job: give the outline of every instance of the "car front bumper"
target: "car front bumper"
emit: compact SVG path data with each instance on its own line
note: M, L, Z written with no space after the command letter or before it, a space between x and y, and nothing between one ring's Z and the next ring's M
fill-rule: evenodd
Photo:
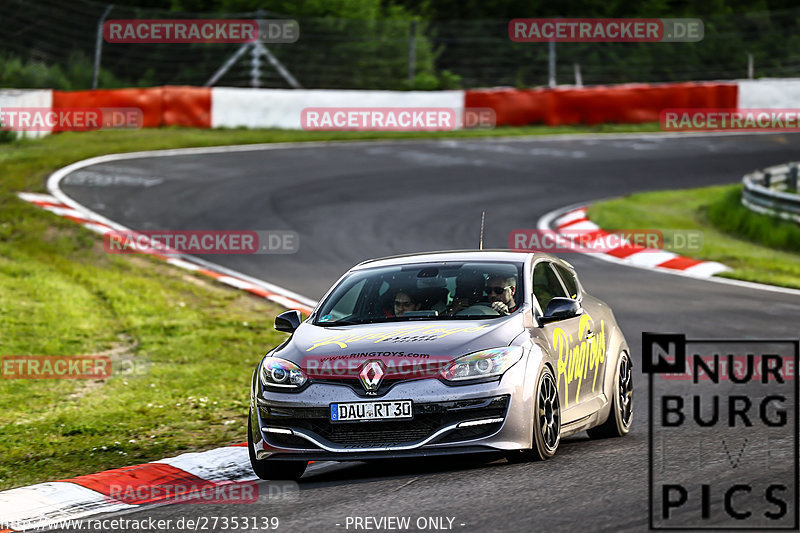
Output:
M525 357L506 372L500 380L466 385L450 386L436 379L420 379L397 383L384 395L366 398L347 384L314 383L299 393L281 393L260 390L254 400L251 414L254 448L257 459L337 460L341 461L388 457L404 457L511 450L531 447L532 415L531 393L524 388L525 362ZM412 400L414 419L353 422L330 422L330 403L377 401Z

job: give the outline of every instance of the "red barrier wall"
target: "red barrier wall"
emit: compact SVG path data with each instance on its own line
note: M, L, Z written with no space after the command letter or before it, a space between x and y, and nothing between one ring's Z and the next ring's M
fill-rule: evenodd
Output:
M139 108L143 114L143 127L182 126L205 128L211 128L211 89L194 87L172 87L171 86L136 89L105 89L82 91L53 91L53 109L88 107L117 108ZM57 127L54 131L60 131Z
M502 89L468 90L465 96L465 108L491 107L497 115L497 125L520 126L530 124L545 124L551 126L576 124L629 123L658 122L661 109L694 107L735 109L737 105L737 83L687 83L652 85L638 84L581 88L531 89L526 90Z
M211 89L194 87L163 87L162 98L162 126L177 126L207 128L211 128Z
M497 125L521 126L531 124L545 124L551 126L578 124L625 123L658 122L661 110L672 108L737 108L737 83L703 82L650 85L635 84L581 88L529 89L493 89L465 91L465 108L492 108L497 116ZM165 86L152 88L79 91L53 91L53 108L98 107L133 107L143 110L143 127L177 126L211 128L212 93L210 88Z

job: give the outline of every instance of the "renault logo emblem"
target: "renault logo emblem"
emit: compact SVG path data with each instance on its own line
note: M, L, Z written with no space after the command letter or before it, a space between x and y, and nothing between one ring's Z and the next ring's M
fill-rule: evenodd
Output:
M359 377L365 390L368 393L375 394L384 376L384 364L380 361L370 361L364 365L364 366L359 373Z

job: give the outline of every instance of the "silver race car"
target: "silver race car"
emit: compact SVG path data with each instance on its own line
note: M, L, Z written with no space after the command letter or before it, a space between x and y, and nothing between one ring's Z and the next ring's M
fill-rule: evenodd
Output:
M631 428L633 402L632 361L628 346L609 306L584 291L571 264L547 254L492 251L463 251L401 256L364 262L349 270L329 291L304 322L298 311L288 311L276 317L275 328L292 334L282 345L268 352L253 373L248 430L248 444L253 471L262 479L299 478L310 460L356 460L482 452L504 452L510 461L551 458L555 453L562 437L586 430L593 437L624 436Z

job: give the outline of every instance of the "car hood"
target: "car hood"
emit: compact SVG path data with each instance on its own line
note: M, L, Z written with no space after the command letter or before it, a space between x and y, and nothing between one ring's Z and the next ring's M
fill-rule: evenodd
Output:
M484 320L450 320L383 323L335 327L321 327L304 322L294 333L290 340L273 352L274 356L289 360L301 365L308 358L331 356L343 356L380 357L391 356L404 357L423 354L428 354L432 356L453 358L480 350L506 346L523 331L523 318L520 313L509 317Z

